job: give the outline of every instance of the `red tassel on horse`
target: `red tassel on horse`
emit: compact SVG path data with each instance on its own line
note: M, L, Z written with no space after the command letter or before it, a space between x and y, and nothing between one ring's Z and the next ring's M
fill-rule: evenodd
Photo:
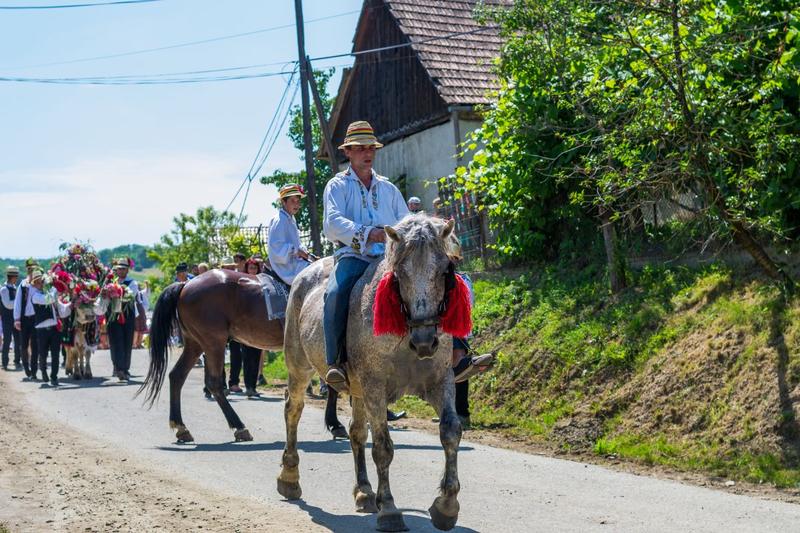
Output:
M406 334L407 330L405 317L402 312L400 297L398 293L393 271L385 273L379 282L375 297L373 312L373 334L376 336L387 334L397 335L402 337Z
M463 338L468 336L471 332L472 328L470 295L469 290L463 279L459 276L455 275L456 285L450 292L446 309L441 318L441 328L443 332L453 335L455 337Z

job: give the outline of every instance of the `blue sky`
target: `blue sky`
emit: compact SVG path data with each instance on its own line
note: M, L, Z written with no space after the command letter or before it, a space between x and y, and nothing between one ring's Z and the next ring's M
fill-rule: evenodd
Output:
M98 249L128 243L152 243L172 227L171 218L181 212L192 213L200 206L226 207L247 172L286 83L287 75L275 77L185 85L79 86L0 82L0 257L53 256L63 240L90 240ZM279 62L253 71L276 72L298 56L294 27L176 49L109 59L45 66L38 65L189 42L294 23L294 0L167 0L152 3L58 10L0 11L0 76L51 78L156 74ZM307 53L312 57L350 51L361 0L304 0ZM266 222L274 213L275 191L254 182L245 211L249 223ZM283 133L260 174L271 173L274 169L299 170L304 164ZM75 0L0 0L0 5L36 5L79 2ZM340 58L318 64L339 66L331 87L336 90L342 65L352 61ZM314 23L310 20L338 15L345 15ZM240 201L231 210L239 211Z

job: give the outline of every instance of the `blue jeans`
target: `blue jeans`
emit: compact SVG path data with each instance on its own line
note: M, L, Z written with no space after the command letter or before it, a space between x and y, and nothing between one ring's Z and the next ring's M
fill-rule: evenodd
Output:
M335 365L339 359L339 354L345 340L347 320L349 309L349 300L352 288L370 264L369 262L353 257L345 257L336 260L334 268L330 276L324 297L323 325L325 344L326 360L328 365Z

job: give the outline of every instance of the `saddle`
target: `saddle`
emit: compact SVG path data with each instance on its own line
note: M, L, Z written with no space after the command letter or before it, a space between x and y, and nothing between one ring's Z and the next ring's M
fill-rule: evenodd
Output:
M275 273L259 273L257 277L264 296L269 320L284 320L285 318L290 287L283 282Z

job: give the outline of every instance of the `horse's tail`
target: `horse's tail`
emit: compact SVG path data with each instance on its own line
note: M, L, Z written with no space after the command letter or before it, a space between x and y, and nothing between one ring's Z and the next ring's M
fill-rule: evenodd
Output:
M137 396L146 390L145 403L151 407L157 399L167 371L168 355L173 327L179 325L177 310L178 300L185 283L173 283L163 290L156 303L152 317L149 338L150 364L147 376L138 391Z

